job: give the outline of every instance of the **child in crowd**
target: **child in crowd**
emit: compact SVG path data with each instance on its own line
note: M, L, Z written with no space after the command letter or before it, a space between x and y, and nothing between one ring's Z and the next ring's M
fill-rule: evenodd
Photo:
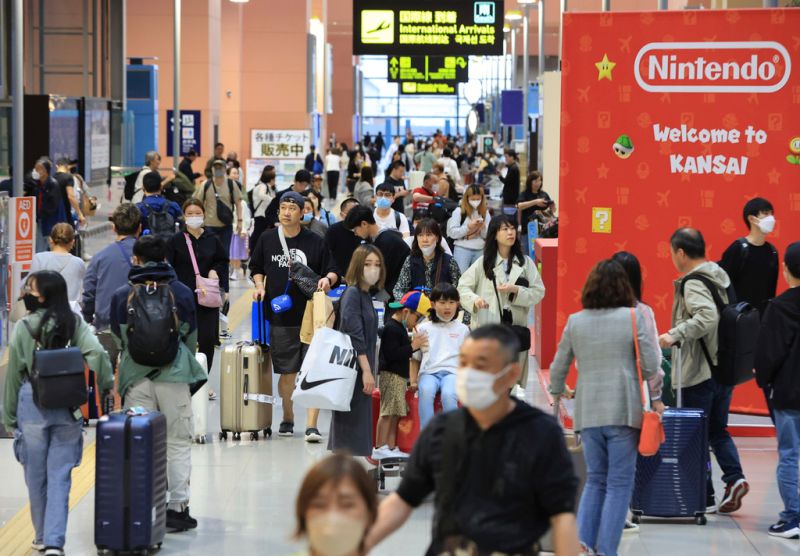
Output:
M420 324L417 328L417 334L426 334L428 343L427 349L423 348L420 357L419 352L414 355L420 361L418 372L413 364L410 371L411 377L411 389L419 389L419 407L420 425L423 429L434 416L434 398L440 390L444 412L455 410L458 405L456 390L456 372L458 365L460 347L469 333L469 328L461 322L456 320L460 304L460 299L457 289L450 283L440 283L433 288L430 295L432 306L430 313L431 321Z
M400 451L396 444L397 428L400 418L405 416L408 410L405 398L406 387L409 379L409 362L414 352L427 345L427 335L417 333L411 341L408 336L408 331L415 328L419 319L430 312L431 304L426 295L419 291L410 291L403 296L400 302L389 303L389 309L395 311L384 327L381 339L379 363L380 367L380 390L381 394L380 415L377 426L376 447L371 458L377 460L389 457L402 457L407 455Z

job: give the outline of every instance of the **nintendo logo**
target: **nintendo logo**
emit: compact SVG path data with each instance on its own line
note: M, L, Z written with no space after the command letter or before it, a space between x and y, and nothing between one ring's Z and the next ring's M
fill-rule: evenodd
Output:
M791 74L791 59L787 50L782 44L772 41L738 42L674 42L648 43L639 50L634 65L635 78L641 88L649 92L724 93L771 93L780 90L788 81Z

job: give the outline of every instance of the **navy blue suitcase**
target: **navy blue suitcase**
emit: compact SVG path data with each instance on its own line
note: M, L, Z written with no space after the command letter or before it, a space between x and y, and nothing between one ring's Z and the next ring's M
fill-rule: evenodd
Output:
M167 424L165 416L159 412L137 413L128 410L113 413L100 419L97 425L95 505L95 544L99 550L123 551L146 550L160 547L166 532L167 454Z

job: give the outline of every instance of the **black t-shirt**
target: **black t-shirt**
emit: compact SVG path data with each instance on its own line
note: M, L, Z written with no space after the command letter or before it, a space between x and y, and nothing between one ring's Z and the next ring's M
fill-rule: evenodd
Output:
M65 207L65 212L69 221L72 222L72 209L67 192L67 187L74 187L74 177L72 174L64 172L57 172L52 176L58 184L63 202Z
M381 338L380 351L380 361L381 367L379 370L392 372L406 379L409 379L409 361L413 353L411 343L406 329L401 322L399 322L392 317L386 321Z
M545 191L541 190L536 193L527 190L519 194L518 203L540 199L551 200L550 196ZM522 222L525 224L532 219L537 211L541 211L546 209L535 207L530 207L522 211Z
M558 423L552 417L516 399L516 408L501 421L483 432L465 409L438 415L422 432L413 450L397 493L411 507L418 507L431 492L440 491L449 480L454 482L453 502L450 509L444 508L441 493L437 492L433 523L454 521L459 533L478 544L481 550L514 553L527 551L548 530L550 518L558 514L573 512L578 481ZM455 468L444 470L447 424L453 418L465 420L463 453L449 456ZM443 539L435 527L428 554L439 554Z
M252 275L259 274L264 275L266 284L265 315L273 326L300 326L305 308L307 299L293 283L286 291L288 276L288 263L279 238L277 228L265 231L260 237L252 254L249 266ZM300 233L294 237L286 237L287 246L294 261L302 262L322 277L335 270L329 251L322 237L302 227ZM269 301L285 292L292 298L292 308L284 313L273 314Z
M349 266L353 253L364 241L345 227L343 222L336 222L329 227L325 237L325 242L331 253L336 271L339 276L344 276Z
M507 172L505 178L500 178L504 185L503 190L503 203L506 205L513 205L517 203L520 191L520 173L518 165L515 163L512 165L508 166Z
M382 229L378 236L374 239L373 243L381 252L383 256L386 268L386 276L385 289L391 296L402 269L403 264L410 253L410 249L400 233L395 230Z
M762 316L766 308L767 302L775 297L779 272L778 255L774 246L767 242L760 246L751 245L745 238L740 238L732 243L724 253L719 264L728 273L737 296L737 301L747 301L757 308Z

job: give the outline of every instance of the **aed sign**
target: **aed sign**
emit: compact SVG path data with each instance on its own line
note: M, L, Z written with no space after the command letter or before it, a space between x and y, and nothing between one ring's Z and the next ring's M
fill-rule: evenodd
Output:
M11 263L28 263L32 261L35 251L36 223L36 215L35 211L36 203L35 197L13 197L9 204L10 209L9 222L14 231L10 235Z
M387 74L389 82L398 82L411 81L421 83L449 82L450 84L469 81L468 58L463 56L389 56L387 60Z
M353 50L354 55L414 55L503 55L503 26L504 0L409 0L399 3L393 0L353 0L354 13Z

